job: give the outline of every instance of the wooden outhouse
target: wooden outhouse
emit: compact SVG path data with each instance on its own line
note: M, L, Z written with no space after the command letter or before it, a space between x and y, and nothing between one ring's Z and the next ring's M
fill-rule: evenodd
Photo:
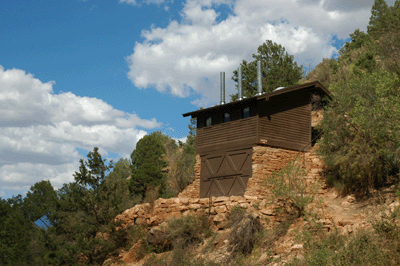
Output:
M315 99L320 99L330 93L320 82L316 81L291 87L279 89L272 92L209 108L183 114L184 117L190 116L197 119L196 153L200 155L201 160L200 181L200 198L212 196L222 196L243 195L246 190L248 180L252 174L252 151L254 146L261 145L298 151L302 150L306 151L310 149L312 139L311 112Z

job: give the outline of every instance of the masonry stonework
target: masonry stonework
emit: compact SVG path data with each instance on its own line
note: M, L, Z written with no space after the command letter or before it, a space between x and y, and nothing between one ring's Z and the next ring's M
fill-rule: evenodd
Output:
M278 171L287 165L289 161L296 159L296 156L300 156L300 152L285 149L269 147L265 146L253 146L252 163L252 177L249 179L246 190L245 195L250 196L256 196L263 197L268 195L264 182L266 176L271 175L274 171Z

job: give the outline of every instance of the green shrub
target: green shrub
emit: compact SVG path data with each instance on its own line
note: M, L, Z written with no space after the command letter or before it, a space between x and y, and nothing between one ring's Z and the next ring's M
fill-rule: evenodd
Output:
M142 259L145 255L150 253L152 250L147 241L146 236L147 236L146 227L144 226L136 225L132 225L134 226L130 226L127 230L128 234L128 244L126 248L126 250L128 250L133 246L138 243L140 243L140 245L136 251L136 255L137 259Z
M235 254L242 254L246 255L251 253L255 244L257 241L257 233L262 232L262 227L259 216L251 213L247 214L242 208L233 208L231 212L231 226L232 230L229 237L230 251Z
M170 240L174 248L184 248L192 246L203 242L204 238L210 237L212 233L209 221L207 216L201 215L196 216L194 215L188 215L181 218L171 219L163 230L166 239Z
M352 74L350 79L336 83L330 89L334 94L334 98L325 112L321 127L324 134L319 143L319 153L323 156L327 171L327 180L330 185L340 184L343 193L368 194L371 189L380 187L392 176L396 175L399 171L400 159L399 153L400 139L400 94L399 79L397 75L380 70L371 74L364 73Z
M305 170L301 168L300 163L291 161L284 168L279 171L273 172L271 176L267 177L266 180L265 185L272 185L272 190L273 194L277 197L284 197L288 199L292 202L294 206L297 210L299 216L303 215L305 208L309 203L313 201L313 187L307 184L307 182L305 178L306 174Z
M352 265L400 265L400 227L399 222L400 214L397 210L383 215L378 219L372 222L373 227L376 231L361 231L349 236L340 234L336 231L329 233L325 233L318 225L303 231L300 238L304 245L305 254L303 259L294 259L286 265Z
M192 249L188 248L182 249L184 248L177 248L172 251L172 253L160 255L156 256L157 255L152 255L142 266L216 266L220 265L208 260L195 256L197 255Z

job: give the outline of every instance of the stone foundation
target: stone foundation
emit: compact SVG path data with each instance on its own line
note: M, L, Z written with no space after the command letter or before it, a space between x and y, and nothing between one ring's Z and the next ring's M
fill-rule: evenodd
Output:
M301 152L290 150L265 146L253 146L252 163L252 178L249 179L245 195L250 196L255 196L264 198L268 193L263 183L266 176L271 175L274 171L278 171L285 167L288 162L297 158L297 160L302 162L304 166L307 170L315 169L319 169L322 165L317 156L314 148L309 152ZM200 178L201 160L200 155L196 155L195 174L195 181L191 184L176 197L180 198L189 198L196 199L200 197Z
M249 179L246 190L245 195L250 196L256 196L263 197L267 196L268 192L264 184L265 177L272 174L274 171L278 171L287 165L288 162L295 159L298 155L301 159L302 153L300 155L298 151L289 150L285 149L269 147L265 146L253 146L252 163L252 177Z
M153 206L149 203L141 204L125 211L116 217L117 220L122 220L122 229L134 224L143 225L156 226L168 219L179 217L190 214L210 213L214 223L217 228L223 228L227 220L226 216L233 207L238 205L243 208L250 209L254 212L258 213L261 217L267 218L271 221L278 219L276 210L282 208L290 208L288 202L277 199L271 203L271 194L268 188L264 184L265 177L273 172L281 169L291 160L297 158L308 172L306 179L314 180L319 178L319 172L323 166L321 161L315 153L316 147L312 148L310 152L306 152L298 154L300 152L276 148L261 146L257 146L253 148L253 176L249 179L246 192L244 196L218 197L205 198L199 199L200 177L200 156L197 156L197 162L195 168L196 177L194 182L190 185L175 198L165 199L160 198L155 201Z

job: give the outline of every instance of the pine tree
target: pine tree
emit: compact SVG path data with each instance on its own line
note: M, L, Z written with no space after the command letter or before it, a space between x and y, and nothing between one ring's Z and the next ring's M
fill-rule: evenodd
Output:
M284 87L297 84L303 75L303 67L294 62L294 56L288 54L282 46L272 42L271 40L268 40L257 48L257 54L253 54L252 56L255 60L249 63L244 59L241 64L242 70L242 80L243 96L248 97L254 96L257 92L257 61L261 60L262 76L262 87L264 92L270 92L279 87ZM236 69L232 78L238 84L238 71ZM230 96L233 101L237 99L239 95L235 94Z
M132 175L130 183L130 189L133 194L141 196L143 198L148 188L158 188L161 195L165 190L165 176L161 171L167 164L162 157L166 154L166 149L163 142L164 137L160 132L156 131L149 135L144 136L136 145L136 149L131 153L132 167Z
M76 181L77 182L82 185L92 187L95 191L104 181L106 176L106 172L113 168L113 164L112 159L107 167L105 164L106 159L102 159L98 151L98 147L95 147L93 152L89 152L87 156L88 160L84 162L81 158L80 162L79 172L75 172L74 176Z
M375 0L373 7L372 5L371 15L368 27L367 26L368 31L368 35L369 34L374 37L377 35L381 34L382 32L387 30L390 23L390 14L389 8L385 0Z

